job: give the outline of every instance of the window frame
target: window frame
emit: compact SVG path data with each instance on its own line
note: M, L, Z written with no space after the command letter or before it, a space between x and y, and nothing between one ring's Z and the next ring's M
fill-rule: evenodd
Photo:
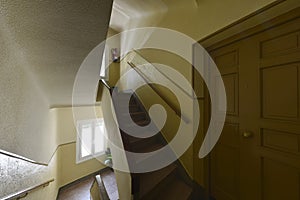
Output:
M95 153L95 144L94 139L95 141L95 136L96 132L95 131L97 123L99 122L101 123L103 127L104 133L101 133L101 135L104 134L103 137L104 140L107 138L105 138L106 130L103 118L96 118L98 119L82 120L78 120L77 122L77 126L76 145L76 164L78 164L101 156L104 155L106 150L107 144L105 144L105 141L103 141L104 143L104 147L103 151L102 151ZM88 155L83 157L81 156L82 154L81 150L82 146L82 126L86 125L90 125L91 123L92 133L92 152L89 153L92 153Z
M106 67L109 63L110 60L109 57L110 56L109 47L105 45L105 47L103 53L102 59L100 65L100 70L99 75L101 79L108 80L109 76L109 67L106 68ZM103 74L103 69L104 71L104 77Z

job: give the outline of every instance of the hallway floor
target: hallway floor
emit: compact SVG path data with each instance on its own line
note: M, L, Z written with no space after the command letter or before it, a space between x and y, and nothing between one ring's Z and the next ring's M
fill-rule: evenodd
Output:
M94 179L94 176L91 176L77 183L75 183L60 190L59 193L57 200L90 200L90 189Z

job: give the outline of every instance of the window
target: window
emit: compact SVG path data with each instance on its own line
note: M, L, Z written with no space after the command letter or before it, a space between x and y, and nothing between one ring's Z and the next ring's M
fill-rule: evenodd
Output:
M93 119L95 120L90 120L78 121L77 124L77 132L76 153L76 162L78 163L103 155L107 147L106 137L105 136L106 132L103 119Z
M100 68L100 77L106 79L108 78L108 68L106 68L109 63L109 53L108 48L106 45L105 48L103 52L102 62Z

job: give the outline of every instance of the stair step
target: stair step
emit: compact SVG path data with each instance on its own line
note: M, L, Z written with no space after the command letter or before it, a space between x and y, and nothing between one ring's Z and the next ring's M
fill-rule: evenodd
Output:
M145 155L141 157L137 158L132 158L132 157L128 155L128 160L130 161L131 165L133 165L136 167L134 168L139 168L145 165L151 164L154 158L156 160L164 159L165 156L168 156L176 158L176 156L170 147L171 146L165 146L161 143L159 143L154 146L143 148L142 151L144 153L149 153L165 148L164 150L164 154L161 154L161 152L156 152L149 155Z
M135 112L131 112L129 113L132 118L137 117L141 117L142 115L145 119L147 116L147 114L145 112L141 111L137 111ZM127 114L122 114L125 115Z
M172 200L176 199L181 200L187 200L191 199L192 193L193 191L191 187L186 184L186 183L179 179L174 179L176 180L172 182L163 189L160 194L159 193L155 199Z
M158 139L156 135L148 138L140 138L129 136L127 136L128 138L130 149L134 151L135 152L142 148L144 148L148 146L150 146L158 142Z
M145 146L142 148L136 150L135 152L140 153L146 153L155 151L160 149L164 147L164 145L160 143L153 143L153 144Z
M144 127L142 126L146 126L151 122L148 120L140 120L136 121L130 120L134 122L131 122L136 124L129 124L127 123L128 119L119 119L120 123L125 123L123 124L127 127L130 127L135 125L136 127L136 125L140 126Z
M141 108L137 105L129 105L129 111L130 113L137 112L141 111Z
M121 99L116 99L115 102L116 102L118 107L123 108L127 108L129 106L139 106L139 104L134 100L130 100L129 103L124 101Z
M120 112L120 117L122 118L126 118L130 117L133 121L143 121L148 120L147 117L147 115L143 112L139 111L137 112L121 113Z
M134 92L132 90L128 89L129 90L125 90L119 91L119 94L130 94L128 93L132 94Z
M140 192L139 196L142 197L146 195L150 192L160 184L163 184L163 180L164 181L173 174L174 175L176 171L177 166L175 164L171 164L171 165L157 171L146 173L140 175Z
M115 95L116 98L120 100L124 100L130 98L130 100L135 100L135 95L134 97L133 93L117 93L119 94Z
M140 105L126 105L128 106L122 105L118 105L118 109L116 111L121 114L125 112L128 112L129 110L129 113L141 112L142 111L140 107L138 106Z

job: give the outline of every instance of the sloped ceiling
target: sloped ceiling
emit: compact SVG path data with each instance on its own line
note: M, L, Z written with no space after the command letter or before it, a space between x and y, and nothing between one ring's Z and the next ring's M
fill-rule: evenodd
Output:
M107 30L109 23L112 5L112 0L79 0L75 1L69 0L61 0L57 1L49 0L38 1L36 0L30 1L0 0L0 29L1 37L9 41L10 47L6 47L16 51L23 56L17 58L24 68L31 72L36 82L40 87L49 103L49 107L53 107L71 104L72 90L76 73L81 63L86 56L92 49L106 38Z
M115 0L113 5L113 9L110 24L111 28L120 32L128 29L133 28L144 26L149 26L150 24L136 24L136 21L148 21L142 19L149 18L156 18L156 22L158 22L157 19L158 16L162 16L164 14L168 11L168 7L175 5L177 0L171 3L167 2L167 3L161 0L146 0L142 1L138 0Z

